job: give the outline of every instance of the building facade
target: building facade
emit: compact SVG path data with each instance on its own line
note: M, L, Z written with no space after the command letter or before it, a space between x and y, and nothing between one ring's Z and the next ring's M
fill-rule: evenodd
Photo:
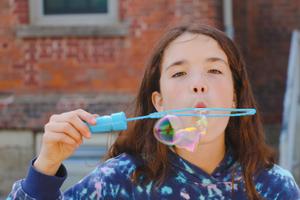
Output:
M281 0L270 1L256 0L232 0L231 11L225 9L227 0L164 0L146 1L130 0L92 1L97 3L99 7L91 5L91 1L72 1L10 0L1 0L0 5L0 148L0 195L6 195L14 181L24 176L30 159L38 153L40 138L44 125L52 114L80 108L99 114L108 114L112 112L123 110L130 112L132 102L141 80L145 64L153 46L164 30L177 23L189 21L197 21L214 26L222 30L226 30L225 12L230 12L232 18L231 29L235 40L244 55L253 89L262 113L268 141L277 149L282 120L283 104L291 34L293 30L300 27L300 1L294 0L285 1ZM103 144L103 138L99 138L99 143ZM94 150L98 143L92 143Z

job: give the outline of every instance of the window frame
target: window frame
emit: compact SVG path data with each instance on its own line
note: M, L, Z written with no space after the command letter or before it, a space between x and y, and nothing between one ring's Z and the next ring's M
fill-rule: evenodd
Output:
M54 15L44 15L43 10L43 6L44 0L29 0L29 4L30 20L31 25L44 26L104 26L111 25L119 23L119 0L108 0L108 14L66 14L60 15L62 14Z

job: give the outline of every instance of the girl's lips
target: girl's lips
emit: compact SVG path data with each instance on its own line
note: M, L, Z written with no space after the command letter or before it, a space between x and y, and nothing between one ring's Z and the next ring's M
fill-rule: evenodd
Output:
M196 104L195 108L206 108L206 105L202 102L200 102Z

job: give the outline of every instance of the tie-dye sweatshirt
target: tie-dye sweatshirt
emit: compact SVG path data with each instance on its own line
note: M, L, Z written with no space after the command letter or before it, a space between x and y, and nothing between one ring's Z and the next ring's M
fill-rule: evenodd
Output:
M227 153L222 161L213 173L209 174L172 152L169 155L170 167L170 171L169 175L159 187L153 181L143 185L134 184L131 179L131 175L141 162L134 156L124 153L101 164L88 175L64 193L60 192L60 187L66 178L67 174L65 167L62 165L55 176L48 176L38 172L31 164L28 174L26 178L15 183L7 199L41 199L45 200L50 199L129 199L145 200L150 199L160 200L165 199L190 199L192 200L197 199L201 200L208 199L247 199L241 168L240 164L234 160L231 154ZM273 200L280 199L284 200L295 199L300 199L300 193L299 188L291 174L277 165L275 165L270 169L261 170L258 174L253 177L256 189L263 198Z

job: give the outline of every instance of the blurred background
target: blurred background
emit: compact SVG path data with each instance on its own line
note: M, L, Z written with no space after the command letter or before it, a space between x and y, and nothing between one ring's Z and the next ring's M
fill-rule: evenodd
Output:
M277 162L285 168L291 171L299 184L300 180L300 138L299 134L300 122L300 86L300 64L299 60L300 50L300 39L298 29L300 29L300 0L292 0L163 0L144 1L138 0L0 0L0 196L6 196L11 189L13 182L25 176L30 161L39 151L43 127L51 115L80 108L102 115L124 110L129 112L142 77L145 64L153 46L166 28L177 23L194 20L214 26L222 30L237 43L245 58L250 79L262 115L267 140L277 151ZM95 167L115 137L112 133L111 134L94 135L92 140L86 143L69 159L65 163L69 173L68 181L63 185L63 190L80 179Z

